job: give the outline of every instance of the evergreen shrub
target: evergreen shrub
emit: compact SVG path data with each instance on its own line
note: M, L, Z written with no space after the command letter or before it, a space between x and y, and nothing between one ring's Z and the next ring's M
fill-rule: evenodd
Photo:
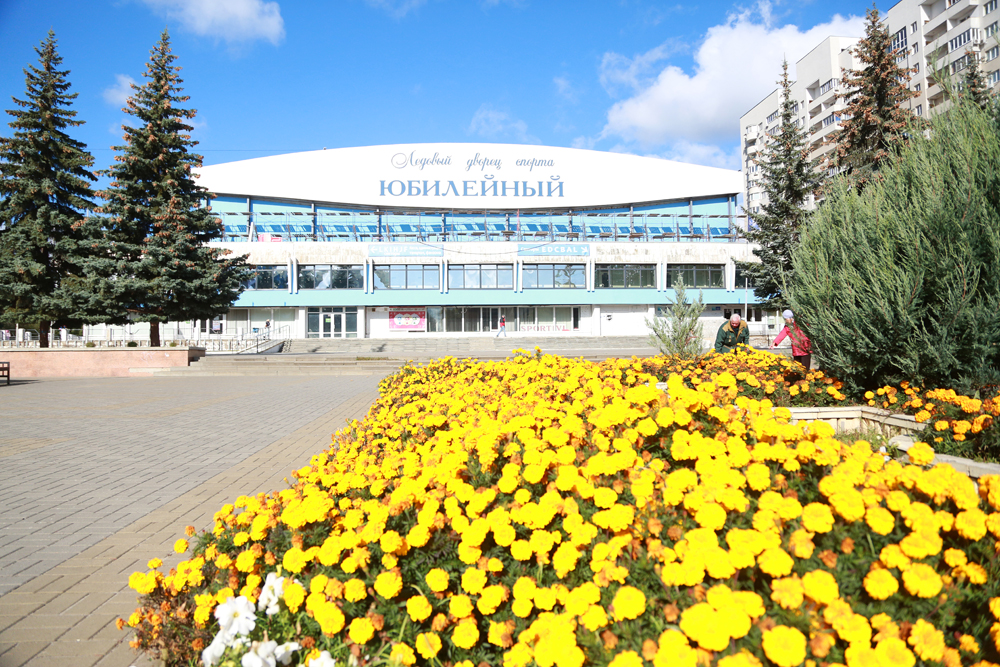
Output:
M1000 381L1000 181L1000 129L988 113L962 99L947 112L933 117L926 135L915 131L897 156L860 194L846 177L832 182L826 199L804 231L792 258L795 270L789 284L789 297L799 323L813 342L822 367L844 382L850 393L910 380L922 386L948 387L966 393Z

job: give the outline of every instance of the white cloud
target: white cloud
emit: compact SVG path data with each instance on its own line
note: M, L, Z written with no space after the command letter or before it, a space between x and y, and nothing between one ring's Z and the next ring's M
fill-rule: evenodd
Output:
M400 19L410 12L417 9L425 4L427 0L366 0L367 4L372 7L385 11L393 18Z
M554 77L553 82L555 84L557 93L568 102L575 103L577 99L576 92L568 78L564 77Z
M168 18L179 21L184 28L198 35L215 37L231 44L247 42L262 39L276 45L286 36L278 3L261 0L141 0L149 7Z
M122 74L116 74L116 84L101 91L105 101L110 104L121 107L125 105L128 97L132 96L132 86L137 83L132 77Z
M512 118L509 113L496 109L490 105L485 103L475 112L468 129L468 133L492 140L512 140L519 143L525 143L536 144L540 143L539 139L529 134L527 130L527 125L523 120Z
M835 16L827 22L803 31L794 25L773 26L769 4L761 2L755 10L729 16L725 23L710 28L694 55L694 68L691 74L674 65L662 66L655 78L648 75L652 66L665 60L662 46L630 59L615 53L606 54L600 71L602 84L614 91L629 86L634 92L631 97L615 103L608 112L606 124L598 138L615 137L646 149L676 145L678 154L703 155L703 159L718 160L726 151L705 151L696 147L731 142L738 132L738 118L775 89L783 57L792 64L830 35L859 36L863 33L863 18Z
M655 66L673 54L682 49L677 43L667 42L631 59L616 53L608 52L603 55L599 71L600 82L610 96L617 97L621 95L626 91L634 92L651 84L651 75L655 73Z
M737 170L741 168L741 147L737 144L728 151L717 145L697 143L681 140L673 143L669 148L658 157L688 163Z

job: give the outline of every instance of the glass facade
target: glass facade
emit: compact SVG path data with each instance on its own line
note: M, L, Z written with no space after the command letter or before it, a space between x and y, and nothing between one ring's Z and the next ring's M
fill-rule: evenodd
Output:
M597 264L595 268L595 285L599 288L656 288L655 265L649 264Z
M522 289L569 288L586 288L585 264L524 264L522 268Z
M358 338L358 307L309 307L307 311L307 338Z
M298 269L298 289L363 289L363 266L359 265L300 265Z
M513 264L460 265L450 264L448 268L448 289L513 289Z
M719 264L669 264L667 268L666 287L671 288L677 279L681 278L686 287L710 288L725 288L725 265Z
M374 286L376 290L383 289L439 289L440 270L438 265L413 265L396 264L392 265L374 265Z

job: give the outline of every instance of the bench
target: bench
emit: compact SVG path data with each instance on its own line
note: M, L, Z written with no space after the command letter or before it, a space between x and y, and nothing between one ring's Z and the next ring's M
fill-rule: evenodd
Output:
M9 385L10 383L10 362L0 362L0 378L6 377L6 384Z

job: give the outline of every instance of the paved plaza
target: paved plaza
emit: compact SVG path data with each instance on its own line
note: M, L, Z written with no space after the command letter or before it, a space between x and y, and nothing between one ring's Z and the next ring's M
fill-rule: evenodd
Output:
M148 665L127 646L127 633L116 630L113 620L134 610L137 595L126 587L128 575L154 557L164 558L166 569L180 559L170 549L187 524L209 529L213 512L239 495L283 488L287 475L329 444L331 434L349 419L362 417L377 395L378 376L351 376L102 378L25 380L0 387L0 607L0 667L27 665Z

